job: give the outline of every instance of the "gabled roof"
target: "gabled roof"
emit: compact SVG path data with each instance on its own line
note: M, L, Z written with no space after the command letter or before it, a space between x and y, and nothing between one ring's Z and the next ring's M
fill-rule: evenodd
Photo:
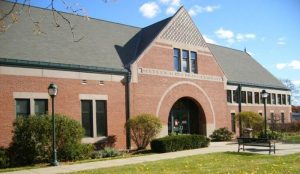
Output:
M207 44L212 53L216 59L221 68L225 74L226 78L228 79L228 83L237 84L247 85L261 87L266 87L278 89L282 89L287 90L287 87L282 83L260 64L246 52L225 47L212 44Z

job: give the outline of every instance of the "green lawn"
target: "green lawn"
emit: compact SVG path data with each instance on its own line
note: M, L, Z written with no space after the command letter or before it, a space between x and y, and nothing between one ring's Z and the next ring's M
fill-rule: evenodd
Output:
M265 155L254 154L246 153L242 153L228 152L226 153L216 153L192 156L190 157L178 158L170 160L164 160L153 162L149 162L141 164L132 165L117 167L77 172L76 173L96 174L107 173L117 173L115 174L124 173L139 173L137 174L144 173L196 173L206 173L247 173L251 174L260 173L264 174L275 173L283 173L287 174L290 173L292 174L300 172L300 153L296 154L283 156Z
M296 134L292 135L288 135L284 136L283 140L287 142L296 142L300 143L300 134Z

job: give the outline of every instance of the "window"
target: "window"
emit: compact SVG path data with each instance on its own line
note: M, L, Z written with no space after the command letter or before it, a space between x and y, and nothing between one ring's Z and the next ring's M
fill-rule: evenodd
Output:
M232 91L231 90L227 90L227 102L232 103Z
M191 52L191 72L196 73L197 73L197 53L195 52Z
M284 123L285 121L285 116L283 111L281 114L281 123Z
M277 94L278 102L278 104L282 104L281 95L282 94Z
M179 72L180 71L181 71L180 56L180 50L176 48L175 47L173 53L174 65L174 69Z
M34 100L35 106L35 113L36 115L40 115L47 114L48 112L48 100L46 99L36 99Z
M262 116L262 112L259 112L259 115Z
M184 72L189 72L189 51L185 50L183 50L182 53L182 67Z
M231 113L231 126L232 132L236 132L235 121L235 113Z
M276 94L272 93L272 104L276 105Z
M29 116L30 114L30 99L16 99L16 114L17 118L19 116Z
M107 123L106 106L106 101L101 100L97 100L96 103L96 120L97 132L97 136L107 136Z
M88 137L93 137L93 121L92 104L92 100L82 100L81 103L82 120L82 125L85 131L85 136Z
M255 104L259 104L259 92L255 92L254 94L255 100Z
M246 91L242 91L241 94L241 101L242 103L246 103Z
M282 104L286 105L286 95L284 93L282 96Z
M288 105L291 105L291 97L292 96L288 95Z
M247 93L247 97L248 103L253 103L253 98L252 100L253 96L252 98L252 92L248 91Z
M238 97L237 90L233 90L233 100L236 104L238 101Z
M271 104L271 95L272 94L268 93L267 100L267 104Z

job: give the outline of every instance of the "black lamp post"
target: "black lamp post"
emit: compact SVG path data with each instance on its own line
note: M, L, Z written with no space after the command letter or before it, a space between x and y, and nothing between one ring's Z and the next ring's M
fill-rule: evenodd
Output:
M266 111L266 100L268 96L268 93L264 90L263 89L261 94L263 99L264 107L264 137L267 138L267 126Z
M57 85L52 82L49 86L48 88L48 92L51 97L52 101L52 148L53 156L53 160L51 164L51 165L56 166L60 165L59 164L57 160L57 156L55 140L55 135L56 137L55 130L55 124L54 107L54 97L57 95L58 89Z

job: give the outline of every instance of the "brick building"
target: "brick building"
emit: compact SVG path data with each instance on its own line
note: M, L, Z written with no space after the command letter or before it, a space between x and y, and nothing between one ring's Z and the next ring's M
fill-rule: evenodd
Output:
M8 30L0 34L0 146L6 146L11 142L13 121L19 116L47 113L51 105L50 98L47 91L48 86L52 81L58 85L58 94L55 99L56 112L65 114L80 122L85 130L85 137L82 142L95 142L108 135L117 135L117 147L126 148L126 133L124 129L124 124L129 117L142 113L151 113L157 115L163 122L162 136L174 131L180 131L186 133L210 135L217 128L226 127L235 132L234 115L239 112L239 105L241 110L249 110L263 114L263 105L261 99L261 92L264 88L270 94L267 103L267 115L272 121L280 115L280 122L289 122L291 109L290 92L285 86L257 62L246 52L206 43L186 10L182 7L172 16L144 28L140 28L96 19L86 20L81 16L63 13L66 17L76 25L73 38L67 24L60 20L60 28L54 27L52 13L48 10L31 7L31 17L26 13L21 14L17 22L13 24ZM42 17L40 28L32 30L33 24L31 19L38 19ZM0 1L0 7L6 10L12 4ZM240 92L240 103L237 96ZM22 7L17 6L16 10Z

